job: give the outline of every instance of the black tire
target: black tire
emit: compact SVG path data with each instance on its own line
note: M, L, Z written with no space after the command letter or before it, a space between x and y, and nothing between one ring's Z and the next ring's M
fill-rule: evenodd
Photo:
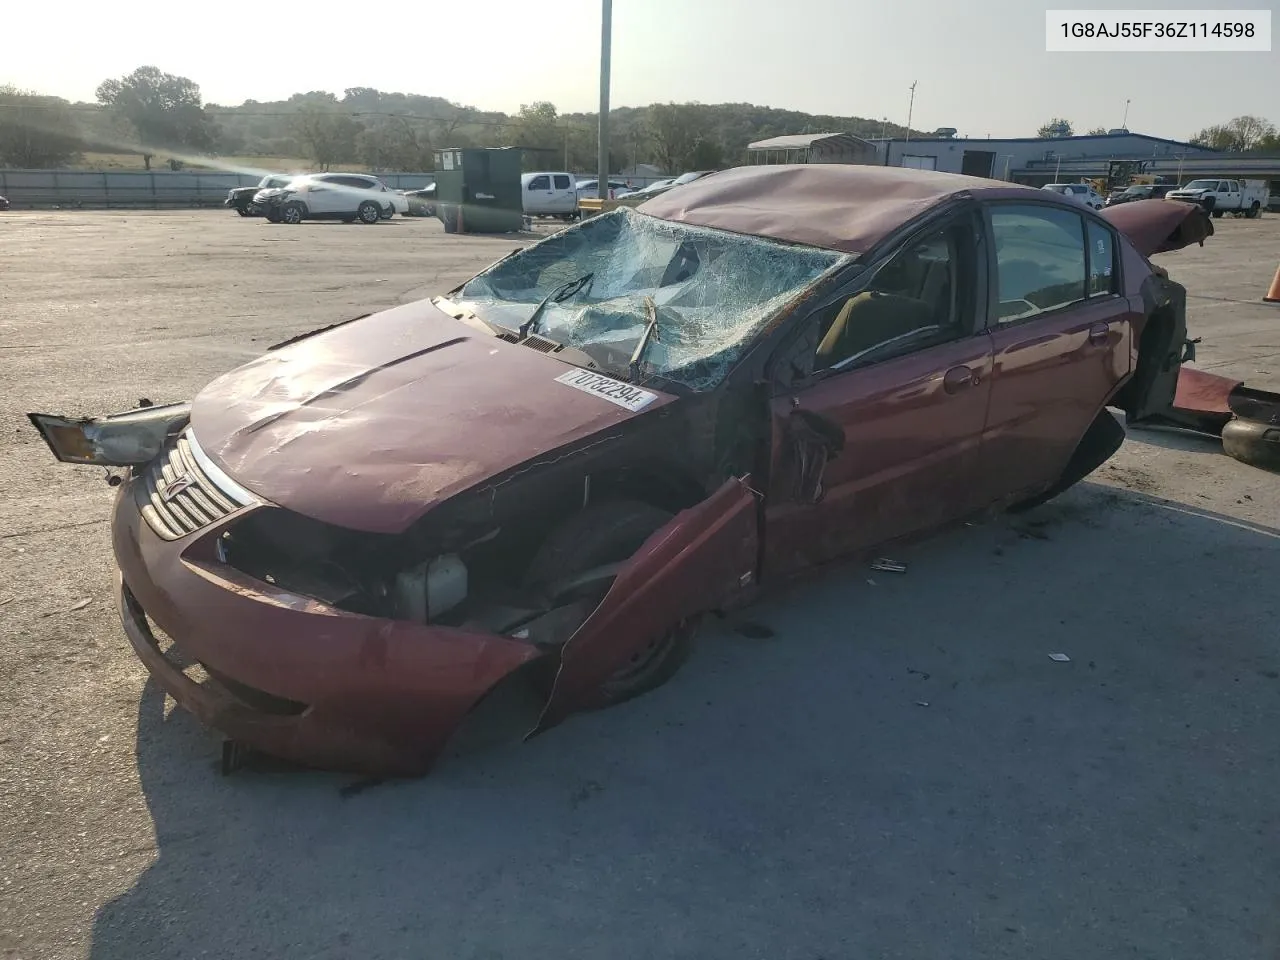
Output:
M280 223L282 219L279 208L275 207L270 207L265 214L267 220L272 223Z
M374 224L378 223L382 216L381 211L376 203L372 201L365 201L359 204L357 211L357 216L360 221L365 224Z
M1245 214L1247 219L1256 219L1261 213L1260 203L1256 200L1249 208Z
M252 215L250 209L246 206L242 205L235 208L239 216L244 217L248 217Z
M306 215L306 208L301 202L290 202L283 207L280 215L283 222L287 224L294 225L300 224Z
M1224 211L1216 209L1212 211L1212 217L1216 219L1222 217Z
M381 220L390 220L394 215L394 205L390 205L379 212Z
M599 566L628 559L655 532L671 519L671 514L655 506L638 501L612 500L589 506L570 517L547 537L533 559L525 583L536 589L547 584ZM622 703L662 685L676 673L687 658L692 642L693 624L685 623L676 626L641 650L601 686L601 693L608 704ZM593 609L608 590L607 585L597 588L588 609Z

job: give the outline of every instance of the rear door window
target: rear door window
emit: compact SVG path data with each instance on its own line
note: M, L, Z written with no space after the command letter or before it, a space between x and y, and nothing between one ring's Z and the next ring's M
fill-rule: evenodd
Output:
M1086 255L1084 217L1072 212L1044 205L997 205L990 211L997 266L998 299L997 320L1000 324L1016 322L1080 301L1086 297Z
M563 190L571 189L571 180L569 176L560 174L554 176L554 184L556 189Z

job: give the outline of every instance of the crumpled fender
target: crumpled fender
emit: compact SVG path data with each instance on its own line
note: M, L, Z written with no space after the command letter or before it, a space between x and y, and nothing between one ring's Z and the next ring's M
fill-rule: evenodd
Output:
M734 594L754 586L758 553L757 497L744 479L730 479L708 498L676 515L672 520L653 534L620 570L603 601L564 645L553 689L532 736L556 724L574 709L591 705L601 684L649 641L689 617L716 607Z

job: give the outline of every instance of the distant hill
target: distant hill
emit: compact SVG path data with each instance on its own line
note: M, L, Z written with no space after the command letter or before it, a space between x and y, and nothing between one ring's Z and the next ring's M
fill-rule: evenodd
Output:
M315 166L340 164L387 171L431 169L433 150L445 147L516 145L531 148L527 167L564 166L579 171L595 169L597 116L593 113L559 114L551 104L535 102L515 115L481 109L434 96L384 92L369 88L350 88L340 96L324 91L300 92L283 101L248 101L236 106L207 104L205 109L218 125L214 157L249 158L269 167L273 157L296 167L298 157ZM905 128L885 121L854 116L819 115L745 103L656 105L619 108L611 111L611 159L616 170L641 162L681 168L737 165L745 160L747 143L777 135L844 131L862 137L905 136ZM72 106L89 164L99 155L112 154L116 166L127 153L127 136L97 104L76 104ZM215 160L187 166L219 166Z

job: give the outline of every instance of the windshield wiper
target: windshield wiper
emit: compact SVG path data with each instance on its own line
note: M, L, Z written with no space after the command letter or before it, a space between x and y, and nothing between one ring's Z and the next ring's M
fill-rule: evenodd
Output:
M640 366L644 355L651 341L655 339L660 339L656 304L652 296L645 296L644 300L647 313L648 321L631 357L629 365L629 380L634 383L640 379Z
M594 278L594 272L590 272L584 275L561 284L554 288L536 307L529 317L520 327L518 333L520 339L524 339L534 328L542 313L550 302L560 303L585 289Z

